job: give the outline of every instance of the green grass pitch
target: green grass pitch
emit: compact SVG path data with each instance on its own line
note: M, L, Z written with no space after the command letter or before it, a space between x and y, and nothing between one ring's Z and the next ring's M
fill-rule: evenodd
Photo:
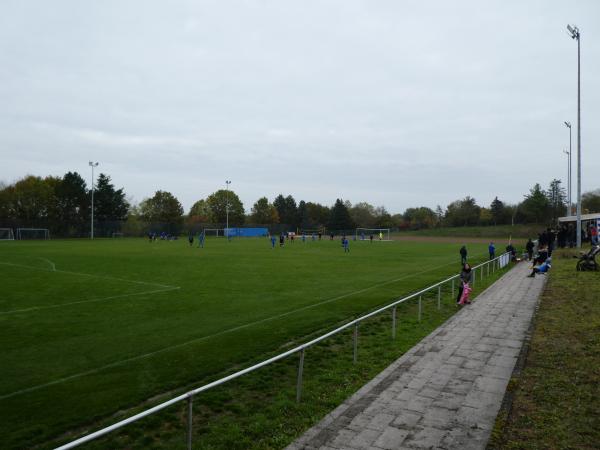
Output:
M260 360L316 332L324 331L387 302L459 272L459 245L446 243L402 242L350 242L350 253L344 253L339 241L288 242L285 247L272 249L269 240L254 238L232 240L208 239L204 249L190 248L186 240L149 242L143 239L0 242L0 434L6 447L22 448L28 442L39 443L138 404L155 395L193 383L200 384ZM469 244L473 262L486 258L486 244Z

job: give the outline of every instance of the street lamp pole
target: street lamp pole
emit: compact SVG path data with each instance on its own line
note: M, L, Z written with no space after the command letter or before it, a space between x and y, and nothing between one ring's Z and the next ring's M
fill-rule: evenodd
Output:
M228 241L229 239L229 227L228 222L229 206L228 193L231 182L230 180L226 180L226 236Z
M581 170L581 113L580 90L580 30L575 26L567 25L567 28L572 38L577 40L577 75L578 79L577 84L577 160L577 238L577 248L581 248Z
M572 214L571 199L571 152L566 150L563 150L563 154L564 153L569 156L568 157L568 179L567 200L567 209L566 216L570 216Z
M572 172L571 167L572 143L572 137L571 135L572 131L571 126L571 122L564 122L569 131L569 152L564 151L569 155L568 166L568 211L567 216L572 216L572 187L571 176Z
M89 161L89 166L91 167L92 173L91 199L91 230L90 237L93 241L94 237L94 168L98 166L99 164L100 163L96 162Z

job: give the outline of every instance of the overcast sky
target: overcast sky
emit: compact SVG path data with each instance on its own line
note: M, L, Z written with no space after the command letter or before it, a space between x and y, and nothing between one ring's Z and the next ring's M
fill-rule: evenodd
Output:
M573 191L576 196L576 43L566 34L566 23L578 24L582 37L582 115L583 191L600 188L600 1L325 1L165 1L3 0L0 4L0 181L11 182L25 175L59 175L76 170L90 182L89 160L99 161L101 170L138 203L158 189L173 192L188 211L193 202L223 187L228 178L248 211L258 197L292 194L295 198L332 204L336 198L385 206L392 214L416 205L437 206L471 194L483 206L496 197L516 203L536 181L546 186L553 177L566 181L568 136L565 120L573 122Z

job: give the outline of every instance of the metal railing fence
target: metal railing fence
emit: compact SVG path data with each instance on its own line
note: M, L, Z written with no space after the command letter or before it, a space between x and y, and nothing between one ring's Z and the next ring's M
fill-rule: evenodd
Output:
M358 326L363 321L388 310L392 309L392 339L396 338L396 307L400 304L418 297L418 319L420 323L422 316L422 297L427 293L433 290L437 290L437 308L441 309L441 287L451 282L452 297L454 297L455 287L455 280L461 276L457 274L377 309L292 349L210 383L189 391L109 426L89 434L56 448L55 450L65 450L70 449L103 436L182 401L187 401L187 425L186 442L188 450L192 448L193 413L193 397L198 394L288 357L294 354L299 353L299 359L296 386L296 401L301 401L305 353L306 349L349 328L353 328L353 361L357 363L358 355ZM472 267L473 275L472 285L475 286L478 274L483 281L484 275L488 276L504 267L510 262L510 253L505 253L497 257Z

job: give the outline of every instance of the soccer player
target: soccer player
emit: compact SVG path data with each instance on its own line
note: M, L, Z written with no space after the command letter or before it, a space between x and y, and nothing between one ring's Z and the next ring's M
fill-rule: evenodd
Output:
M316 239L315 233L312 233L312 241L314 242Z
M381 241L383 238L383 233L381 232L379 232L379 240Z
M272 234L270 239L272 247L273 248L275 248L276 241L276 237L273 235Z
M370 234L369 239L370 239L370 243L373 243L373 237L374 239L373 234Z
M279 244L280 242L280 247L283 247L284 245L285 240L285 236L283 232L280 235Z
M303 233L301 237L302 242L304 243L306 240L306 235Z
M343 236L342 243L344 249L344 253L349 252L349 242L347 238Z
M199 233L198 238L198 248L203 248L204 246L205 234L203 231Z
M192 232L190 232L188 236L189 246L192 247L194 239L194 236Z

